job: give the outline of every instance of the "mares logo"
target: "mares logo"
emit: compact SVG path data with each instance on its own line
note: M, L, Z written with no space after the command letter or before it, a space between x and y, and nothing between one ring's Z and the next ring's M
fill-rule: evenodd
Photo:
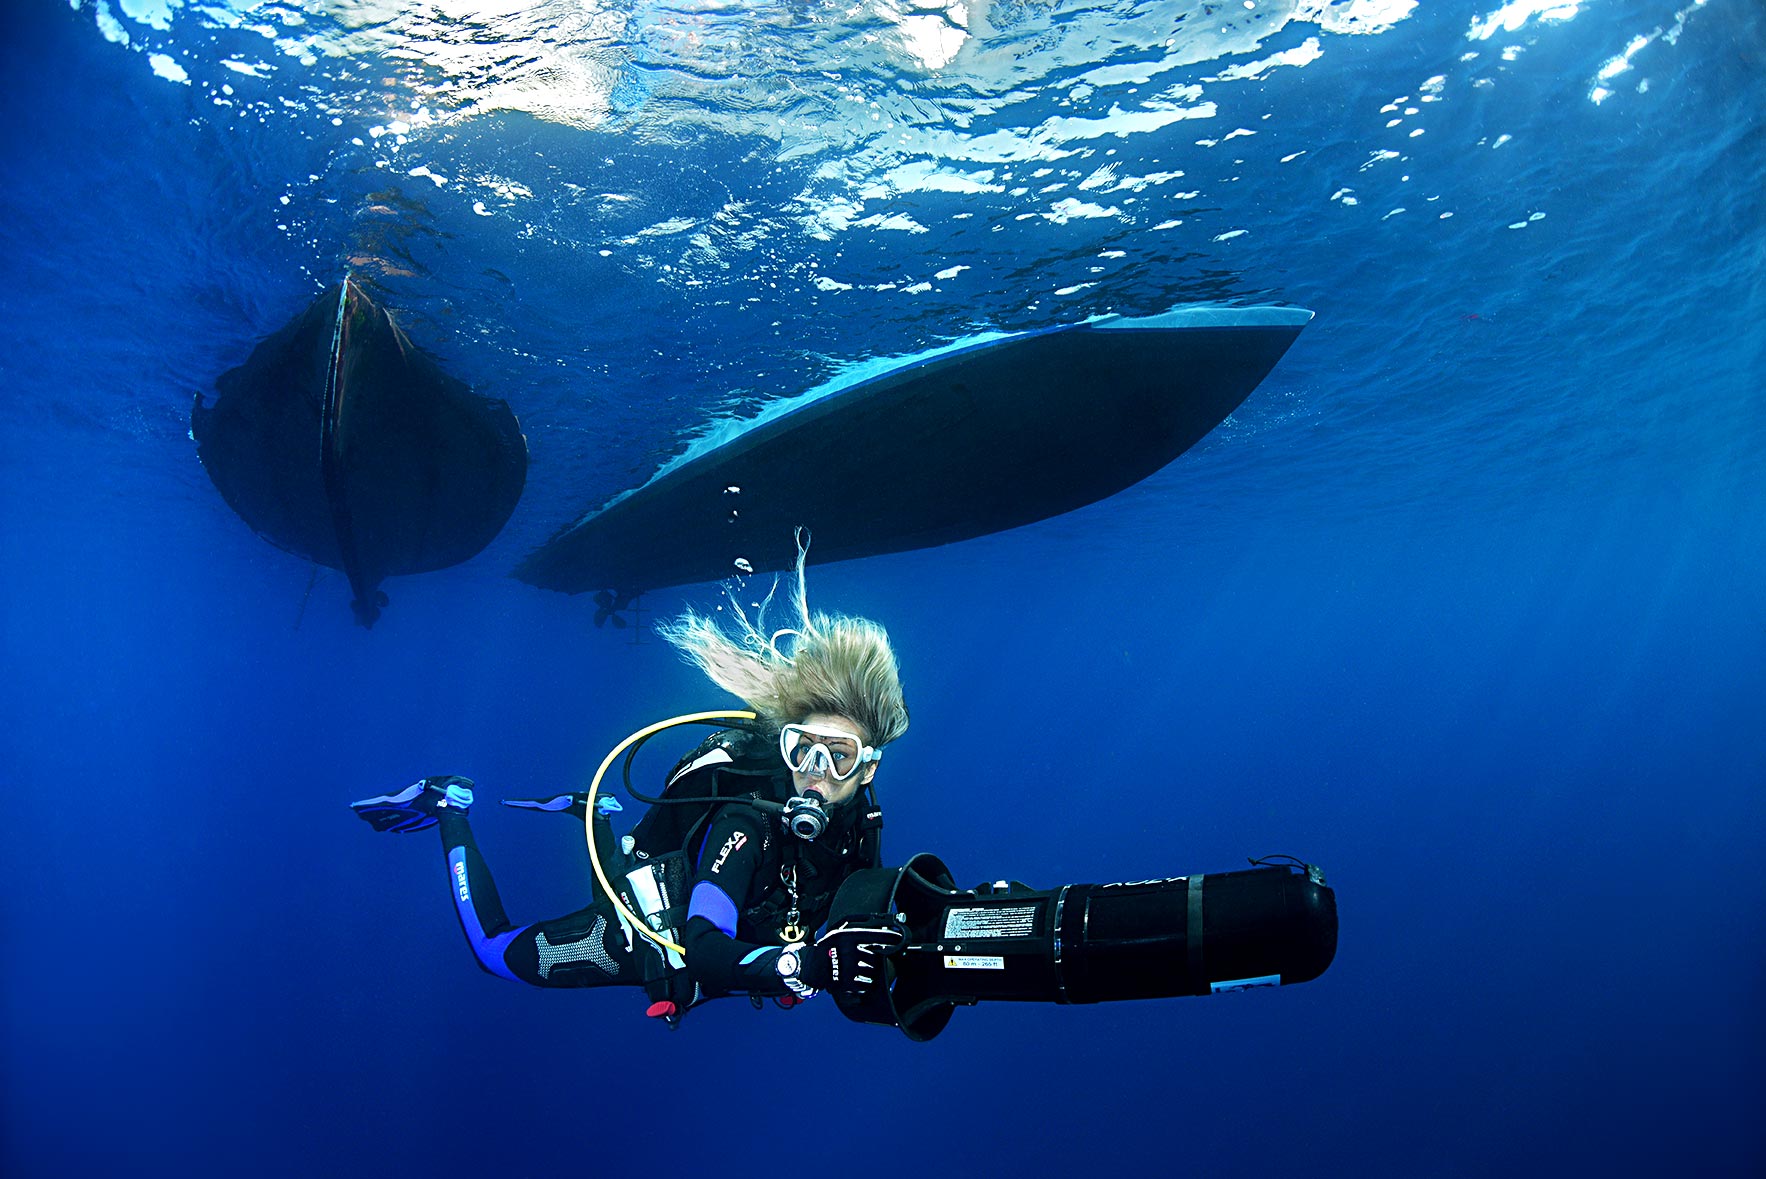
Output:
M712 864L710 871L714 874L719 872L729 856L735 851L744 846L747 840L746 832L736 831L725 843Z
M456 884L458 897L461 902L469 904L471 900L466 869L463 861L455 861L452 866Z

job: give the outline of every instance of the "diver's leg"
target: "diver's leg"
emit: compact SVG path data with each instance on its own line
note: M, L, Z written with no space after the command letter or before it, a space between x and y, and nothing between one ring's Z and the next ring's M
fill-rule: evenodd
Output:
M482 969L496 976L539 986L578 987L617 984L642 985L642 970L632 957L632 943L611 907L603 902L568 916L516 928L508 919L488 867L479 851L467 817L473 798L473 781L456 775L425 778L399 791L351 804L356 813L378 830L408 833L439 825L456 912L469 945Z
M523 931L513 927L506 915L490 871L478 849L464 808L441 812L439 826L456 912L469 945L481 967L489 973L515 981L521 981L503 960L509 944Z
M457 914L470 947L482 968L493 975L538 986L579 987L642 983L642 974L610 906L598 904L564 917L517 927L507 918L490 871L476 845L466 814L458 809L442 812L439 825Z

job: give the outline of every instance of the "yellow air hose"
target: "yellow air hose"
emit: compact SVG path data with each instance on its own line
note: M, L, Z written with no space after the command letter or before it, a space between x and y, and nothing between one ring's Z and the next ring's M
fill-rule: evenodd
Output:
M594 836L594 825L596 797L603 777L618 757L633 744L665 729L680 725L716 720L754 720L758 714L745 710L711 711L683 715L653 724L631 734L611 750L595 774L588 791L585 815L585 829L589 855L596 880L604 893L627 922L645 937L661 946L684 956L684 948L649 928L645 921L630 911L608 879L600 860Z

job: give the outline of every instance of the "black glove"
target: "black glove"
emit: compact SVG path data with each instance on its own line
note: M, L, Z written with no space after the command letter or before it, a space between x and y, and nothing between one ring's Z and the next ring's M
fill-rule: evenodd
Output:
M813 946L804 949L800 979L811 988L846 994L861 994L884 981L884 958L896 952L905 941L905 936L895 921L885 916L861 916L846 919L822 935Z

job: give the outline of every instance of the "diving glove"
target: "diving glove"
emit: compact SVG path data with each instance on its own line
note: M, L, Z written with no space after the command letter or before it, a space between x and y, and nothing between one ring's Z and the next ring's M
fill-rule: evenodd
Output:
M891 918L880 916L861 916L846 919L819 937L813 946L804 950L800 977L808 987L847 995L862 994L883 983L886 957L898 951L905 941L905 935Z

